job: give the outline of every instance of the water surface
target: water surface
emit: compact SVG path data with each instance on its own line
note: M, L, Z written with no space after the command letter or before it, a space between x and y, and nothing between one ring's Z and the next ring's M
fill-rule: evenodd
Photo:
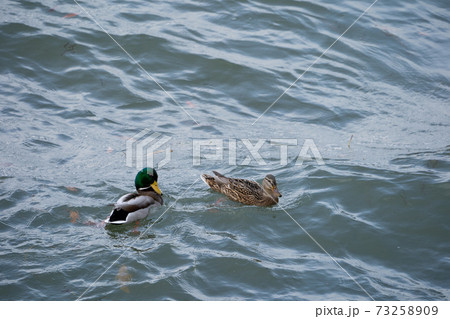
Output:
M0 4L0 94L0 233L3 242L0 251L0 300L251 300L449 300L450 205L449 8L448 1L379 1L315 63L316 59L371 5L372 1L208 1L108 1L78 2L91 16L73 1L7 1ZM155 161L162 161L169 146L172 160L157 170L166 203L138 225L104 228L98 223L110 213L112 203L131 190L137 168L126 164L126 142L145 128L171 138L155 155ZM228 201L201 182L198 175L214 170L233 176L261 180L267 173L275 174L282 195L280 205L270 208L248 207ZM208 149L194 166L193 143L208 140L223 140L223 157L215 160L206 158L217 153ZM325 164L320 166L310 149L301 166L296 161L306 140L312 140ZM256 162L243 142L247 139L253 144L265 140L259 151L264 163ZM286 162L281 161L280 138L289 145ZM265 113L267 109L295 80L299 80ZM236 143L236 161L231 143Z

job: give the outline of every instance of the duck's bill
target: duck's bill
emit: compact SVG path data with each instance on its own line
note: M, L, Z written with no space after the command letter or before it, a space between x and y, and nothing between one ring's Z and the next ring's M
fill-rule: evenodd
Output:
M160 195L162 195L162 194L161 190L160 190L158 185L156 181L152 184L151 183L151 188L157 193Z
M275 196L282 197L282 195L275 186L274 191L275 194L277 195Z

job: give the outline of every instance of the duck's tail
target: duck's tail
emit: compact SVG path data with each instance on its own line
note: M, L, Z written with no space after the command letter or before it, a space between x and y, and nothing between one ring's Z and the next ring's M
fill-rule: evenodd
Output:
M212 189L220 192L220 184L222 184L221 177L214 177L210 175L206 174L202 174L200 177L205 183L206 184ZM215 171L214 173L217 175ZM224 176L223 178L225 178Z
M210 185L210 184L214 179L215 178L211 176L206 174L201 174L201 176L200 176L204 183L208 185L209 187Z

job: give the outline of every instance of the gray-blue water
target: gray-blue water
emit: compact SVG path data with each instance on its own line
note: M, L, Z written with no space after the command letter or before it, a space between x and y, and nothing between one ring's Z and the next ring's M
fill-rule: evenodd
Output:
M305 300L448 300L450 296L450 112L449 108L450 6L449 1L379 0L344 35L340 37L374 1L280 1L258 0L236 1L79 1L19 1L3 0L0 5L0 239L0 300ZM127 165L127 145L143 141L134 135L146 129L170 140L153 151L155 163L171 157L167 164L157 168L165 202L140 223L122 227L103 227L100 222L108 216L112 204L123 194L133 191L138 162ZM275 174L281 194L280 205L267 208L243 206L210 191L198 177L213 170L235 177L262 180L267 173ZM196 146L200 145L200 157L194 156Z

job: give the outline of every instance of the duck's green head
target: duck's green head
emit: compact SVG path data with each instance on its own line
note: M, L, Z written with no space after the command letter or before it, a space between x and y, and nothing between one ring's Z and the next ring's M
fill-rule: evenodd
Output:
M135 184L136 190L141 191L150 190L150 188L154 190L157 194L162 195L162 193L157 184L158 176L156 170L152 168L145 168L143 169L137 173L135 180Z

